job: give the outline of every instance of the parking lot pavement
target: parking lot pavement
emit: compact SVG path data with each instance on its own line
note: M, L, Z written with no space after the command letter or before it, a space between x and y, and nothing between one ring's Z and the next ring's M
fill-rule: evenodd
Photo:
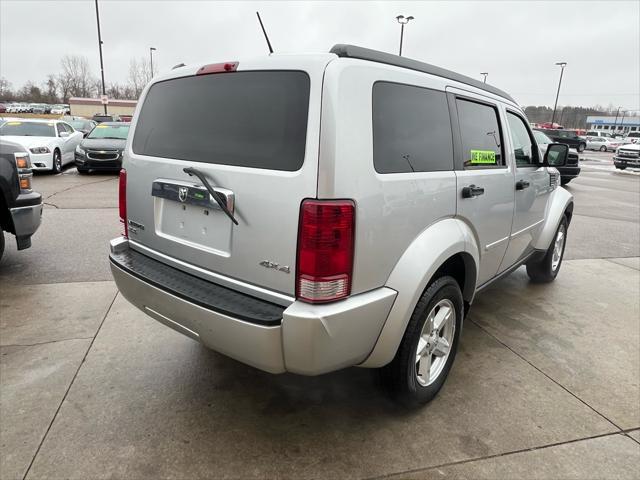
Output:
M119 232L116 203L117 177L79 176L69 169L63 176L37 176L33 184L52 200L30 250L16 252L10 241L0 269L0 419L0 475L3 479L68 478L360 478L396 475L401 478L636 478L640 452L640 412L638 408L640 367L638 178L602 171L586 171L568 186L577 199L568 239L567 258L557 281L549 285L531 285L522 269L480 294L467 320L456 362L441 394L422 410L410 411L400 408L381 393L373 371L354 368L315 378L266 374L219 355L159 324L133 308L116 291L108 272L106 242Z

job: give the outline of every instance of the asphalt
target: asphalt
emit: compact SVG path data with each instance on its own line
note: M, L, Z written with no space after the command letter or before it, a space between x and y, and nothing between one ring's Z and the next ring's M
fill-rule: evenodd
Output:
M552 285L532 285L522 268L479 295L467 319L455 365L439 397L419 411L402 409L381 393L374 371L353 368L314 378L263 373L217 354L159 324L130 306L118 293L107 269L107 241L119 234L116 175L79 176L73 168L57 176L37 175L33 185L47 197L42 224L29 250L18 252L10 238L0 268L0 475L1 479L72 478L382 478L638 478L640 443L640 173L615 171L606 153L583 155L581 176L566 187L574 194L576 205L561 273Z

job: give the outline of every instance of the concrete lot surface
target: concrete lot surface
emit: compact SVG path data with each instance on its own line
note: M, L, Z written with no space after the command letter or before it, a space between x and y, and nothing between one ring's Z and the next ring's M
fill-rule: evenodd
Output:
M526 479L587 478L638 479L640 452L640 179L636 174L615 172L604 156L583 162L583 173L566 187L577 197L569 234L566 258L556 282L549 285L531 285L523 268L481 293L467 318L456 362L440 395L419 411L400 408L381 393L374 371L354 368L315 378L265 374L213 352L148 318L119 295L110 277L107 260L108 240L118 235L116 176L104 175L78 176L73 168L58 176L37 175L33 185L47 197L41 230L33 237L33 248L17 253L11 237L0 268L0 479L305 478L443 478Z

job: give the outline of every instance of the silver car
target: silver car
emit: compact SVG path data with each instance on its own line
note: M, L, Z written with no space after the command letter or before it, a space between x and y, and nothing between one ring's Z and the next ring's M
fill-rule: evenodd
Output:
M573 209L572 195L558 185L559 175L553 165L564 165L569 147L553 143L542 155L522 110L504 91L459 74L405 58L348 45L336 45L330 53L309 55L272 55L261 58L182 67L155 78L143 91L128 137L120 179L120 212L124 235L111 241L110 263L115 280L124 297L149 316L219 352L267 372L317 375L351 366L382 368L387 385L399 398L412 404L432 400L444 382L455 358L465 315L479 291L524 263L533 282L551 282L559 272Z
M614 151L620 146L625 143L620 140L618 140L606 137L594 136L586 136L586 149L591 150L602 151L600 152Z

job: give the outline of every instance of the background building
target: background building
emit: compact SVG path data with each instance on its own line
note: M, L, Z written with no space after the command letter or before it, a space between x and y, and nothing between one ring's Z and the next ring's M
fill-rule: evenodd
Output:
M587 116L587 128L590 130L602 130L611 133L626 133L640 131L640 117L634 116L635 117L630 117L619 115L618 117L614 116Z
M100 99L91 98L71 97L69 100L70 114L75 116L90 117L97 113L102 114L104 113L104 107L102 104ZM109 100L107 107L108 114L121 115L133 115L137 102L134 100L114 100Z

